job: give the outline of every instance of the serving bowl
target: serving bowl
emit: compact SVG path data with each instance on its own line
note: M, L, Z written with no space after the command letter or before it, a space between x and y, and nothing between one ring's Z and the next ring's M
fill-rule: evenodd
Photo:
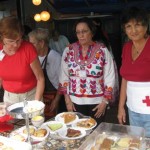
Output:
M40 115L44 113L45 104L42 102L37 100L33 100L31 101L26 101L26 106L24 102L22 102L16 103L11 105L6 108L7 112L14 118L19 119L26 119L28 115L28 118L31 118L35 116Z

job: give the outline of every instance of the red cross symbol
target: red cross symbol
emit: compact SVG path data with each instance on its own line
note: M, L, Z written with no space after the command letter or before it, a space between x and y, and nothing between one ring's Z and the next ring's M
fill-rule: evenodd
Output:
M148 107L149 105L150 107L150 97L148 96L145 97L147 98L143 100L143 103L146 103Z

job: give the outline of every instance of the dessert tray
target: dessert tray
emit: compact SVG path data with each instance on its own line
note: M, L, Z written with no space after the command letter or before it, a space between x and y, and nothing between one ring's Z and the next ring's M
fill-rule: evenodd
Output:
M101 123L86 140L80 147L79 150L96 150L98 149L103 150L107 149L112 150L144 150L143 147L143 143L145 134L145 130L144 129L140 127L128 126L116 124L106 123Z
M25 127L27 131L27 140L30 144L31 142L31 138L29 128L29 118L33 118L35 116L40 115L44 113L45 104L42 102L37 100L27 101L26 102L25 98L23 102L16 103L11 105L6 108L6 109L9 115L10 114L13 118L20 119L25 119L26 125Z

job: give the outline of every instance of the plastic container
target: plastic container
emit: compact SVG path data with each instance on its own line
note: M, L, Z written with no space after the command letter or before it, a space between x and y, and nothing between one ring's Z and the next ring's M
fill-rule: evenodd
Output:
M144 128L132 126L123 125L108 123L101 123L92 133L84 142L79 148L79 150L97 150L102 149L102 150L107 148L111 150L126 150L130 149L143 150L143 146L142 146L144 142L145 132Z

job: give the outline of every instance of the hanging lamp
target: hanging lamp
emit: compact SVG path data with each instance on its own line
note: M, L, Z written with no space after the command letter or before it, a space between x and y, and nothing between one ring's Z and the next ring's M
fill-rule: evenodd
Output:
M48 21L50 18L50 13L47 11L42 11L40 15L41 16L41 20L44 21Z
M41 0L32 0L32 2L33 4L38 6L39 5L41 4Z
M41 17L40 14L35 14L34 16L34 20L37 22L41 21Z

